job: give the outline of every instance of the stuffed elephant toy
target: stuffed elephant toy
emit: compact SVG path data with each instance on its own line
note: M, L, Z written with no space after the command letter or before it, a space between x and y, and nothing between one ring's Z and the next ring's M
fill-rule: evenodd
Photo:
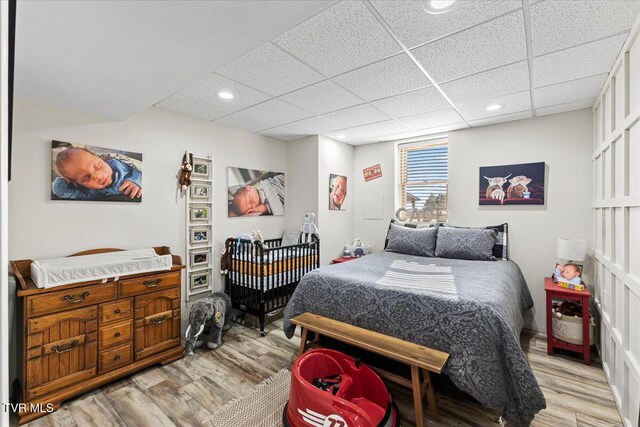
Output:
M222 332L231 328L231 301L228 295L222 292L215 292L208 297L200 299L192 305L189 316L189 324L185 333L186 344L185 349L186 354L190 355L194 354L194 349L205 343L209 349L219 348L222 344Z

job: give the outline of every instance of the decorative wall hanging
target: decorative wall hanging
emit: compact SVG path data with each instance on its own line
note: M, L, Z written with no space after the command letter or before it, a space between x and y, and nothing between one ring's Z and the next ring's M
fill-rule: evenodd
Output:
M240 168L232 167L228 167L228 217L271 215L281 216L284 215L285 200L285 177L283 173Z
M329 210L345 210L345 202L347 194L347 177L342 175L330 174L329 185Z
M545 188L545 162L508 165L501 166L480 167L479 174L479 205L543 205Z
M107 201L140 203L142 199L142 154L128 151L77 144L59 141L52 141L51 174L51 200Z
M186 194L186 241L188 262L186 268L186 272L188 280L187 297L193 295L212 291L213 287L212 278L212 263L211 265L213 246L213 197L212 190L213 186L212 175L213 160L211 156L196 156L188 152L185 156L192 159L191 185Z
M363 169L363 174L365 182L366 182L382 177L382 173L381 166L380 164L376 164L376 165Z

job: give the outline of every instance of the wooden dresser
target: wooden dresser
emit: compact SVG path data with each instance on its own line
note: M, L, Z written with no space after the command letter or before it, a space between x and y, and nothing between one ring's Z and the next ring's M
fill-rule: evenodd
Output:
M31 260L12 261L11 265L19 285L16 316L22 318L20 339L22 372L16 390L19 402L26 402L26 409L19 412L19 423L22 424L46 414L31 405L50 404L56 411L64 400L157 363L168 364L182 357L180 312L181 302L181 277L184 266L180 257L172 255L172 269L166 271L124 276L116 280L84 282L47 289L38 289L30 277ZM99 249L71 255L75 256L117 251L119 249ZM158 247L154 250L160 255L170 254L169 247Z

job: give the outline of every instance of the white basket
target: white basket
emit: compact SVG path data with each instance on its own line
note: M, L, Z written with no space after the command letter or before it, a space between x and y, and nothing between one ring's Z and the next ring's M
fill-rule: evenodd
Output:
M573 317L564 315L560 319L553 314L552 323L552 333L553 337L565 342L576 345L583 345L583 319L579 317ZM590 329L589 340L590 344L594 344L595 324L593 317L590 317Z

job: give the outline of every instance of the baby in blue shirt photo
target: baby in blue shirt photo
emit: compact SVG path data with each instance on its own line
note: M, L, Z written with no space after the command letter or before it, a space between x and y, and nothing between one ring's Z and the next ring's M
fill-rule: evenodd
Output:
M133 153L122 154L122 152L115 150L108 151L107 149L79 146L53 141L53 160L55 177L52 175L52 199L140 202L142 195L142 185L141 154ZM94 151L102 153L97 155Z

